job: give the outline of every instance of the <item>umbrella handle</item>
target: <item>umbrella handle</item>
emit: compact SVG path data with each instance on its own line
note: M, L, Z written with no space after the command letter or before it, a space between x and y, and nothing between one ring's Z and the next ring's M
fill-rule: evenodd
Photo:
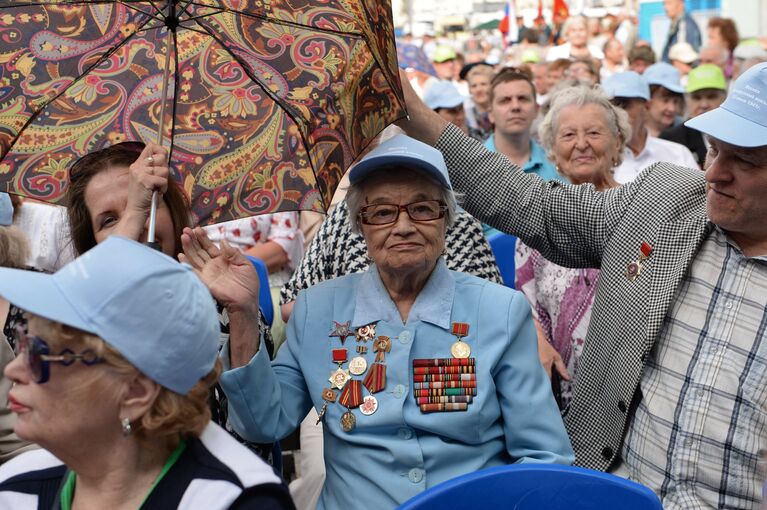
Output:
M159 197L157 191L153 191L151 204L149 221L146 245L161 252L161 249L159 243L155 242L156 220L158 201Z
M166 106L167 102L167 93L170 71L170 60L172 37L172 29L168 27L166 35L166 49L165 62L161 95L161 108L157 138L157 144L162 146ZM158 191L153 191L146 245L158 250L160 250L159 244L155 242L156 218L158 203ZM168 1L168 9L173 9L173 3ZM170 159L170 152L167 157ZM169 15L172 14L169 10Z

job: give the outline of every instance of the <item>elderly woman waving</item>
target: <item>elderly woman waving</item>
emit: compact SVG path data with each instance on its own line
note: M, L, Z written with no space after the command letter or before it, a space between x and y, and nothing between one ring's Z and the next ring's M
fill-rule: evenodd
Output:
M476 277L448 270L442 257L446 228L454 219L456 204L441 153L402 134L380 145L352 169L347 200L355 228L361 230L374 264L365 272L326 281L299 293L288 327L288 338L273 364L258 345L251 345L254 357L239 367L236 359L222 377L222 385L229 398L231 422L240 435L257 442L278 439L293 431L313 405L324 422L326 477L318 508L390 509L426 489L463 473L514 462L572 463L572 451L544 372L537 360L536 337L529 306L520 293Z
M111 237L52 275L0 268L0 295L31 314L28 332L18 329L17 345L20 355L6 367L5 374L14 384L8 396L10 409L18 415L15 427L16 434L45 448L22 454L0 467L0 508L18 510L43 508L184 509L294 508L284 485L265 463L211 421L207 398L221 368L217 359L219 330L215 305L207 288L188 267L161 253L122 237Z

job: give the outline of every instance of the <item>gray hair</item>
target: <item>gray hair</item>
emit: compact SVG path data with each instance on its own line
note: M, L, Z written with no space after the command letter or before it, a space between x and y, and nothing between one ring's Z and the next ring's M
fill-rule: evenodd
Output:
M613 105L602 89L598 86L590 87L583 84L557 90L550 99L548 111L539 127L540 142L549 160L554 161L553 149L558 128L560 114L563 109L570 106L583 106L589 104L593 104L601 107L605 115L606 123L613 135L618 138L621 142L617 157L616 166L622 163L623 150L631 137L631 128L628 115L624 110Z
M359 214L365 202L365 187L369 180L369 176L360 182L348 186L345 199L349 210L349 220L352 232L357 234L361 234L361 227L359 219ZM445 188L434 179L419 171L417 174L423 177L433 184L439 191L439 195L438 199L442 201L447 205L447 209L445 219L446 228L452 227L456 219L458 204L460 197L452 190ZM386 173L395 170L402 169L402 167L392 167L390 168L383 168L379 171Z
M569 41L569 36L568 34L571 27L581 22L587 30L588 26L586 18L582 16L572 16L567 18L562 27L561 33L564 35L565 39Z

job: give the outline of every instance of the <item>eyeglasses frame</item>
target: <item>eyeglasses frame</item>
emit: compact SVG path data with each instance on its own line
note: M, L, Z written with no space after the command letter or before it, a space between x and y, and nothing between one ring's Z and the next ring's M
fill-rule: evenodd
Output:
M362 207L357 215L362 224L374 226L384 226L394 224L399 220L400 214L404 210L407 214L409 219L413 222L420 223L424 223L437 220L445 217L448 207L444 201L436 199L432 199L428 200L420 200L406 204L401 205L397 204L383 203L370 204ZM369 223L364 213L368 209L381 206L390 206L398 208L397 213L393 221L385 223ZM413 218L408 208L413 205L425 202L437 202L439 205L439 215L438 217L426 220L418 220Z

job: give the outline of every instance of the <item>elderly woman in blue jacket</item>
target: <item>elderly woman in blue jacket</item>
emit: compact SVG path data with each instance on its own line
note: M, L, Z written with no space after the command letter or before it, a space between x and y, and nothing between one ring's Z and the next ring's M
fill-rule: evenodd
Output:
M453 221L457 207L442 155L433 148L400 134L379 146L352 169L347 197L351 217L364 237L373 265L365 272L326 281L300 293L288 326L288 338L273 363L256 342L229 344L229 367L220 381L228 396L233 427L246 438L262 442L277 440L291 433L314 405L324 423L326 478L318 508L390 509L434 485L464 473L514 462L570 463L575 459L547 379L538 358L535 331L526 299L518 292L473 276L448 270L442 257L446 227Z

